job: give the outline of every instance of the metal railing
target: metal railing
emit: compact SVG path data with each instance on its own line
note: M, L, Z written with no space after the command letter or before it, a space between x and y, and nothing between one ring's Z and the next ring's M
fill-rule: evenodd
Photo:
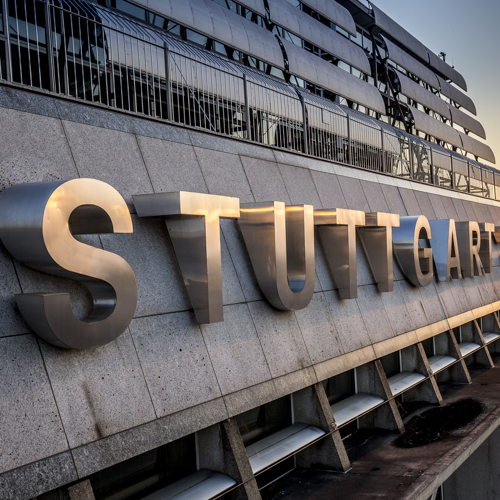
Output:
M169 35L166 31L142 24L116 12L82 0L0 0L0 80L122 110L279 148L305 153L320 158L494 198L500 198L500 189L491 171L463 157L463 161L475 173L465 175L443 167L439 157L431 153L432 145L355 111L342 107L274 78Z

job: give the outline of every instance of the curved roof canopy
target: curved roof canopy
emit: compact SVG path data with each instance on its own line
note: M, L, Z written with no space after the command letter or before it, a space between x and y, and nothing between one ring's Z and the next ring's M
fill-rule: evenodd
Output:
M495 164L496 162L495 156L493 152L489 146L461 132L458 132L461 139L463 146L461 148L477 157L483 158L485 160Z
M382 30L392 38L396 40L419 57L426 63L429 61L428 52L425 46L421 42L402 27L374 4L370 2L372 7L375 23L375 25Z
M439 57L427 48L429 58L430 66L437 70L440 73L447 78L451 80L464 90L467 91L467 85L465 80L463 76Z
M477 116L477 111L474 103L471 98L442 78L438 76L439 83L440 85L441 93L452 100L456 103L463 107L467 110Z
M285 68L281 50L273 34L269 31L230 10L222 7L212 0L185 0L181 2L177 0L148 0L148 8L157 12L172 20L199 32L207 36L266 62L280 69Z
M266 12L264 2L263 0L238 0L238 3L263 17L267 16L266 15Z
M364 81L328 62L308 52L289 41L280 38L286 52L289 64L289 72L299 77L316 84L334 93L361 104L382 114L386 113L385 105L381 95L376 87Z
M439 89L439 82L437 76L432 70L428 68L418 61L412 56L400 48L384 36L380 35L386 46L389 59L430 85L434 88Z
M460 110L454 106L450 106L451 115L453 123L461 126L465 129L475 134L484 139L486 139L486 134L484 128L481 123L469 115Z
M316 12L319 13L336 25L342 28L351 34L355 36L357 35L356 26L353 17L349 11L334 0L302 0L302 3L312 9Z
M293 7L290 3L285 0L268 0L270 11L270 20L274 23L280 25L288 31L307 41L338 58L353 66L366 74L371 74L371 67L365 51L360 47L346 38L297 8Z
M432 136L440 140L442 140L456 147L462 148L462 142L459 135L459 132L452 127L445 124L439 121L425 113L411 106L408 106L414 119L416 129L424 133Z
M427 90L417 83L398 71L397 74L401 88L401 93L423 105L425 107L435 111L447 119L451 119L451 115L450 110L446 102L437 95Z

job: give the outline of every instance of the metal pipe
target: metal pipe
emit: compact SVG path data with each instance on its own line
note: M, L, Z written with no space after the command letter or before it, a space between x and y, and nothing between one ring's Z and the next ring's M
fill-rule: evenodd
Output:
M46 35L47 57L48 62L49 78L49 88L51 92L54 92L55 85L54 62L53 55L54 57L53 44L52 29L52 25L50 11L50 6L48 2L45 5L45 13ZM6 2L8 0L3 0Z
M166 41L164 44L164 54L165 72L166 94L166 119L171 121L171 113L170 104L171 100L170 83L170 72L169 74L170 69L169 52L168 47Z
M8 0L2 0L3 20L5 37L6 37L5 47L6 69L6 77L7 81L12 82L12 70L11 51L10 34L8 18L9 17L8 8Z

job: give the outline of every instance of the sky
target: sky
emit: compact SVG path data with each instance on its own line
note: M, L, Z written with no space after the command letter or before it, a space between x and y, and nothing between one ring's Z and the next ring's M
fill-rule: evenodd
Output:
M442 51L446 53L446 62L455 65L455 69L463 75L468 85L467 95L475 102L477 110L477 118L484 126L487 138L486 142L494 151L497 161L496 168L500 169L500 0L374 0L375 4L436 54ZM480 140L477 136L471 135Z

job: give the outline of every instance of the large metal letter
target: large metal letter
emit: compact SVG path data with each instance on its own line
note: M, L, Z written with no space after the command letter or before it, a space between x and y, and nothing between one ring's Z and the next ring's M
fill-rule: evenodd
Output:
M261 290L270 303L279 310L297 310L305 308L310 302L314 293L315 277L314 242L314 214L312 205L287 206L282 202L265 202L261 203L251 203L242 205L239 223L248 252Z
M438 281L451 281L452 278L457 279L462 279L460 259L457 241L455 223L454 219L447 219L443 220L433 220L429 221L432 232L431 246L433 251L433 257L437 272Z
M137 287L134 273L126 261L117 255L79 242L72 236L76 234L107 233L133 233L132 221L126 203L118 192L106 183L90 179L78 179L67 181L20 184L7 189L0 196L0 238L9 252L17 259L28 266L46 273L77 280L89 290L93 299L93 311L85 321L78 320L72 312L69 293L37 293L16 295L17 302L23 316L34 331L45 340L59 347L79 349L95 348L115 340L128 326L134 315L137 302Z
M434 274L433 272L432 249L428 247L431 236L431 231L429 223L425 216L400 217L400 228L393 228L393 244L395 256L402 271L411 283L417 287L426 287L432 282ZM425 240L425 246L419 246L419 240Z
M463 222L456 222L456 226L457 238L460 260L462 268L462 276L465 277L482 276L483 274L480 257L481 235L478 223L474 221L467 221Z
M138 195L132 197L139 217L166 216L166 224L198 323L213 323L223 321L222 273L221 268L220 218L238 218L240 214L240 206L238 198L180 191L179 192Z
M368 260L369 265L380 292L393 292L393 260L392 227L399 227L399 215L395 214L381 213L376 213L365 213L365 220L366 226L358 229L363 247Z
M342 299L352 299L357 298L357 273L356 250L356 226L365 226L365 213L361 211L342 209L334 210L314 210L314 225L319 226L318 233L323 245L327 260L335 282L339 289L339 294Z
M488 274L492 272L492 234L495 230L495 227L493 223L480 223L479 228L481 232L481 243L480 247L479 256L483 266L484 272Z

